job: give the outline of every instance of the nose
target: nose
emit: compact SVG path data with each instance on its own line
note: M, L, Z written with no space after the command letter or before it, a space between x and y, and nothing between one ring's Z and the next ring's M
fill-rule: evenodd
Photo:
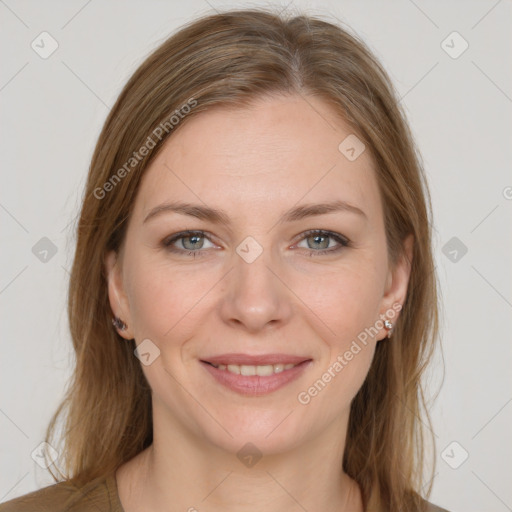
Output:
M254 261L250 262L246 261L236 253L233 256L233 270L226 276L227 282L222 300L221 313L223 321L253 334L266 329L270 326L278 327L287 323L291 317L292 309L291 301L293 294L284 283L286 282L278 264L272 261L270 250L263 250L262 254Z

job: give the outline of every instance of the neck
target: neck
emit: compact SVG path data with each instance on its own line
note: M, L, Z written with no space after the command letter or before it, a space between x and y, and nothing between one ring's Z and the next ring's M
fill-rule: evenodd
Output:
M118 470L117 477L120 498L125 512L144 510L148 512L179 510L194 512L207 509L212 512L247 512L257 510L268 512L280 512L284 510L322 510L326 512L363 512L361 497L358 484L341 470L345 439L339 433L345 432L337 422L330 427L330 431L285 452L264 455L256 462L257 452L248 448L238 456L186 432L179 436L162 435L167 431L155 421L153 444Z

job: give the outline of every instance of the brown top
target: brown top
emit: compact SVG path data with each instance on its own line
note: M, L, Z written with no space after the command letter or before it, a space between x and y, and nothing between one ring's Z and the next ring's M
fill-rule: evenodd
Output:
M0 504L0 512L124 512L119 498L115 473L111 473L107 477L94 480L80 488L66 481L54 484ZM432 504L428 504L427 512L449 512Z
M67 481L60 482L0 504L0 512L124 512L119 498L115 473L111 473L107 477L94 480L79 488Z

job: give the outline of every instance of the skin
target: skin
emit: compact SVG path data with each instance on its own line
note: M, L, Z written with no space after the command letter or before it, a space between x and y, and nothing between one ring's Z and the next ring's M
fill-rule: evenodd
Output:
M117 470L119 496L126 512L168 510L244 511L363 511L359 487L341 470L350 404L367 375L377 342L392 343L383 327L306 406L298 402L298 394L311 386L346 351L359 334L405 300L410 271L412 238L403 245L406 256L393 269L388 259L382 205L373 162L368 150L351 162L337 148L351 131L321 99L293 95L259 99L249 108L215 108L191 118L170 137L143 177L121 250L107 255L106 263L111 310L129 326L119 333L127 339L150 339L161 353L150 365L141 365L152 390L154 433L154 444ZM298 379L278 390L264 396L244 396L221 386L205 369L199 359L231 352L251 354L282 353L305 356L313 360ZM178 200L225 210L230 226L175 213L162 213L143 223L148 212L161 203ZM363 210L367 217L340 210L291 222L278 222L286 211L298 205L331 201L341 199ZM309 229L329 230L348 238L351 245L321 256L314 251L341 246L333 237L315 241L315 235L303 235ZM249 264L235 250L248 235L256 239L264 252ZM176 240L172 246L182 254L172 252L161 244L167 238L186 229L204 231L210 238ZM253 467L244 466L236 453L250 441L263 456ZM188 256L191 247L202 254Z

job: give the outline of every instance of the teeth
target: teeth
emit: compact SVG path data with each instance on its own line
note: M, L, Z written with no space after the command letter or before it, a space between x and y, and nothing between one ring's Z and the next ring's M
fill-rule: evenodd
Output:
M285 370L293 368L296 364L291 364L257 365L259 366L251 365L228 365L221 364L217 365L212 365L221 370L226 370L229 372L245 376L252 376L256 375L261 376L269 376L275 373L279 373Z

